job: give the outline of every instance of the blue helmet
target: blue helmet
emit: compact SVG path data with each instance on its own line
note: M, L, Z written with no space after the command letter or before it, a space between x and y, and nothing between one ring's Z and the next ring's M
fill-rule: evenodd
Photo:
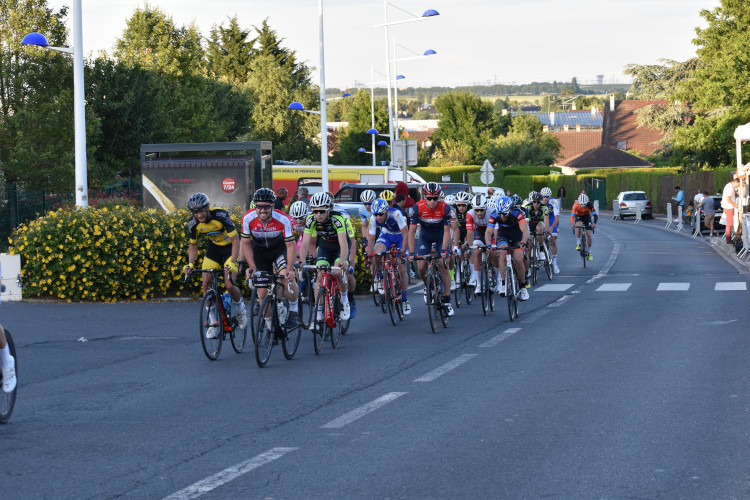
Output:
M515 194L513 194L510 198L512 205L520 206L522 203L522 201L519 195Z
M497 201L498 212L503 215L507 215L512 211L513 205L511 198L507 197L503 197Z
M379 214L386 213L389 207L388 203L385 199L379 198L372 203L371 209L373 214Z

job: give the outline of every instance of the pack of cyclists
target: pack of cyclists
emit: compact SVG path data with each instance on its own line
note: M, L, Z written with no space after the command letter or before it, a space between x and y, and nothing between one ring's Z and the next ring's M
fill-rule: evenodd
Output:
M510 253L520 286L519 300L528 300L530 285L530 249L533 237L540 243L548 241L554 274L560 272L557 262L557 240L561 209L548 187L530 193L524 203L518 195L504 196L501 188L491 196L463 192L445 196L439 183L429 182L422 187L423 198L415 206L409 219L394 192L366 190L362 193L359 223L363 238L358 245L354 238L353 224L348 212L335 205L331 192L317 192L308 203L297 201L290 206L288 214L273 208L276 197L272 189L260 188L255 192L250 210L241 218L239 234L227 211L210 207L209 198L203 193L194 193L186 203L193 216L188 221L189 241L187 274L193 269L198 253L197 239L200 234L208 238L208 246L200 269L225 269L224 283L234 305L231 309L242 329L248 318L240 290L236 285L239 258L246 262L245 277L253 282L260 301L267 293L267 284L257 278L265 273L279 275L290 307L284 322L288 329L297 326L300 290L292 267L308 262L331 267L341 293L341 321L356 316L354 265L358 248L370 258L374 291L382 292L383 253L390 250L399 251L398 275L402 283L408 284L409 276L407 265L416 264L418 277L424 282L428 263L420 258L434 252L444 265L439 266L443 283L451 283L443 288L442 306L449 317L455 314L451 302L451 291L458 286L459 273L455 271L462 259L469 264L468 284L478 294L482 292L478 272L482 258L473 248L486 245L490 250L490 261L496 276L494 293L506 296L505 257ZM570 220L580 250L580 237L586 237L590 249L598 216L588 196L582 193L573 205ZM404 285L401 299L404 315L410 314L412 308ZM212 274L203 273L204 295L211 284ZM219 333L217 329L206 333L206 338ZM317 310L317 319L322 320L323 310ZM315 298L321 285L318 280Z

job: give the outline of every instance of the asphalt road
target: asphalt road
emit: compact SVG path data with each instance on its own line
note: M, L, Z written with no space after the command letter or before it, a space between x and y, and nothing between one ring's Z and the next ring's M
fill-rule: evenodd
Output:
M569 231L562 231L559 263L562 272L549 283L544 275L512 324L504 300L497 296L497 310L484 318L478 302L458 309L448 328L431 334L420 292L412 295L413 314L396 327L367 299L358 300L358 315L337 351L326 345L321 356L314 355L311 336L306 332L295 360L285 361L279 347L264 370L256 366L251 348L238 355L226 344L217 362L207 361L199 345L197 302L86 304L25 302L2 304L2 323L13 331L19 354L19 394L12 422L0 427L0 497L5 498L537 498L748 498L750 494L748 335L748 278L703 242L660 229L658 222L631 223L602 220L595 236L593 263L584 269Z

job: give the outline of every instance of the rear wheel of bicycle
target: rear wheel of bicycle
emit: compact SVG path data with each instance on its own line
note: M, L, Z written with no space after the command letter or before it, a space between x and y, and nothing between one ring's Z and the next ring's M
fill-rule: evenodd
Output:
M238 321L234 327L231 333L231 342L232 346L236 353L241 353L243 350L246 343L247 332L248 330L248 325L251 320L247 317L249 316L247 303L245 306L245 311L246 319L245 328L240 328ZM244 301L244 297L240 300Z
M317 356L322 352L322 349L327 327L325 320L325 313L324 309L326 292L325 288L321 287L316 302L316 304L313 310L313 332L314 350ZM318 308L322 309L322 319L318 320Z
M463 279L466 302L469 306L472 302L474 297L476 287L468 284L470 280L472 275L469 263L468 261L464 261L462 265L462 273L464 277Z
M437 308L439 298L436 293L436 285L434 276L431 273L427 275L427 281L425 286L427 287L427 307L430 326L433 333L437 333L438 307Z
M373 283L372 290L373 301L374 301L376 307L378 307L382 305L383 300L378 288L377 283L375 279L375 276L373 276L372 283Z
M312 290L312 285L306 281L304 287L299 283L300 287L299 288L298 311L298 320L301 328L309 329L310 325L312 306L312 301L309 300L307 293L308 289Z
M256 361L259 367L265 367L270 357L272 351L277 323L274 312L275 306L275 300L269 292L264 299L259 309L256 319L256 326L255 330L257 339L255 343L255 355ZM267 316L271 317L271 322L270 329L267 325L266 320Z
M454 281L456 286L455 290L450 291L452 296L457 308L461 308L461 297L463 284L460 270L460 266L454 266Z
M340 317L343 307L341 303L340 297L338 294L335 299L334 313L335 323L333 328L329 328L330 339L332 348L335 349L339 346L343 328L343 323Z
M389 272L384 272L383 283L385 293L384 295L384 299L386 306L388 312L393 326L397 326L397 316L395 310L395 300L394 293L392 287L392 283Z
M492 293L488 271L488 266L483 265L480 271L480 279L481 291L480 295L482 306L482 311L485 316L488 314L489 310L490 294Z
M532 248L532 255L530 260L531 280L531 285L536 285L538 280L539 260L539 247L535 244Z
M15 361L15 366L17 382L16 388L13 391L6 393L0 389L0 424L5 424L9 421L14 408L18 388L19 364L13 339L9 331L5 329L5 337L11 354ZM2 374L0 371L0 384L2 384Z
M514 271L510 265L506 269L506 297L508 305L508 309L510 321L514 321L515 316L514 311L514 303L516 299L516 294L518 291L516 288L517 284L517 280L515 278Z
M205 355L212 361L217 359L221 350L223 338L223 324L216 294L214 290L209 290L203 299L201 307L200 320L200 334L201 342ZM215 338L207 338L210 327L214 327L219 330Z
M287 360L291 360L295 355L299 345L300 341L302 328L299 323L294 328L284 328L286 336L282 338L282 350L284 355ZM288 309L288 301L285 300L287 307ZM299 318L299 311L298 316Z
M403 296L403 292L398 274L396 274L396 278L394 281L394 285L393 287L394 291L395 303L395 308L398 317L400 321L403 321L405 315L404 313ZM396 273L399 273L398 268L396 268Z

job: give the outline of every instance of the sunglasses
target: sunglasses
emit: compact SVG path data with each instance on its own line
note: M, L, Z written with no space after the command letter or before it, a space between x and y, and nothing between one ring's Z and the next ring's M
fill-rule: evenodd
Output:
M387 215L386 213L379 213L374 215L377 217L379 217Z
M484 208L475 208L474 210L477 212L484 212L487 210Z
M263 204L257 205L257 203L255 208L258 210L271 210L273 206L269 204Z
M323 214L327 212L327 209L315 209L317 210L312 210L312 213L317 214Z
M534 201L531 203L535 204L539 204L542 202L538 201Z
M466 208L467 206L467 204L457 204L457 207L462 207Z
M426 197L424 198L428 201L434 201L439 199L439 197Z

